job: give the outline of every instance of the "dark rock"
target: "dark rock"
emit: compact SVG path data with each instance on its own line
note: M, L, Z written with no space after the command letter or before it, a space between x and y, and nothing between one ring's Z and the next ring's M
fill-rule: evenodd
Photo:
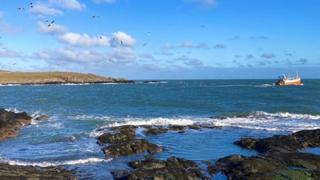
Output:
M98 137L98 142L101 144L107 144L107 146L103 148L104 153L114 157L123 156L127 156L135 154L138 154L146 152L151 154L158 153L163 151L163 148L155 144L153 144L143 139L136 139L135 130L136 132L136 127L132 126L123 126L121 127L113 128L113 132L106 133Z
M189 125L188 127L189 129L198 130L202 129L203 128L199 125Z
M219 160L213 165L208 166L208 171L212 174L214 174L221 171L227 175L229 179L320 179L320 155L298 152L300 150L307 147L318 147L320 144L320 130L305 130L289 135L277 135L272 137L260 139L244 138L234 143L244 148L253 149L261 153L260 156L248 157L238 156L240 155L226 157Z
M235 142L235 144L240 146L244 148L253 149L261 153L272 152L270 151L279 152L277 151L286 152L294 152L307 147L316 147L320 146L320 130L305 130L307 131L302 131L289 135L278 135L268 138L260 139L244 138L240 140Z
M187 126L174 125L170 125L172 126L169 126L169 130L176 131L179 133L183 133L187 130Z
M162 152L164 150L160 146L150 143L147 141L143 139L135 139L137 140L127 141L122 143L118 143L107 146L103 149L105 153L110 155L114 157L123 156L128 156L134 154L139 154L145 152L147 152L151 154Z
M153 127L148 126L150 127L145 127L146 129L145 134L148 135L157 135L165 133L168 131L168 128L162 127L157 127L151 126Z
M244 157L239 155L235 155L224 158L217 161L215 165L211 165L207 168L210 174L214 174L221 171L227 175L228 179L293 179L319 179L320 172L317 166L319 163L318 158L312 160L313 155L309 154L300 153L296 154L288 153L278 153L273 155L264 156ZM304 159L305 157L309 157L305 160Z
M11 112L7 111L4 109L0 109L0 141L10 137L15 137L17 134L17 130L23 126L25 125L29 125L31 122L32 118L24 112L20 113Z
M1 180L24 179L36 179L34 180L41 179L47 179L68 180L73 180L77 179L74 174L70 171L64 170L59 168L51 167L44 168L40 167L26 166L14 166L6 164L0 164L0 178Z
M49 118L49 116L45 115L40 115L34 118L34 120L38 121L42 121L50 119Z
M131 172L126 172L122 174L117 173L113 173L115 179L175 179L179 180L190 179L210 179L203 175L200 169L194 161L187 160L180 158L172 157L164 161L151 158L146 159L141 161L134 161L129 163L129 166L135 169Z

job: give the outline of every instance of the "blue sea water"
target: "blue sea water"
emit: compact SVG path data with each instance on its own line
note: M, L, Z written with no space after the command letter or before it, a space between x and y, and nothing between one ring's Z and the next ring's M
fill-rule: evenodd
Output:
M204 123L223 127L218 129L190 130L183 134L171 132L157 136L145 136L140 130L137 135L165 147L166 151L155 156L162 159L172 156L182 157L196 161L200 164L207 160L214 162L218 159L232 154L255 155L254 151L243 150L232 143L242 137L267 137L276 134L285 134L305 129L315 129L320 128L320 80L304 80L304 86L296 87L275 87L272 80L199 80L195 81L170 81L146 84L139 82L135 84L77 85L20 86L0 86L0 107L7 108L17 111L25 111L33 115L46 114L50 117L48 121L37 122L20 130L19 136L0 143L0 161L12 164L47 166L61 166L75 171L80 178L99 179L112 179L111 171L117 169L127 169L126 161L142 158L144 155L113 159L104 155L96 141L95 137L99 135L98 128L124 125L128 124L137 125L188 125L196 123Z

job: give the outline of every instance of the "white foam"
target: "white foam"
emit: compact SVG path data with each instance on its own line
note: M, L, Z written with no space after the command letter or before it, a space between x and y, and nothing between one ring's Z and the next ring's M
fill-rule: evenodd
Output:
M6 108L5 110L9 112L20 113L23 111L20 111L16 108Z
M102 127L91 132L89 136L96 137L104 133L98 129L106 129L112 127L116 127L128 125L137 126L161 126L178 125L185 126L198 124L199 125L206 125L226 127L232 127L252 129L272 131L285 131L294 132L307 129L316 129L320 128L320 115L300 114L291 113L285 112L274 113L270 113L259 111L250 114L244 117L240 117L234 116L223 118L207 118L185 117L163 118L164 117L154 118L134 118L112 119L117 123L110 123Z
M195 123L195 119L193 118L164 118L161 117L157 118L152 118L145 120L146 119L132 118L123 118L125 119L124 122L117 122L110 125L105 126L108 127L116 127L128 125L137 126L144 126L144 125L148 126L152 126L152 125L156 126L160 126L179 125L184 125L182 126L192 125ZM200 119L204 120L208 120L208 118L199 118L198 121L200 121Z
M60 161L51 161L35 162L31 162L16 160L12 160L8 159L0 158L0 162L3 163L9 164L10 165L27 166L31 166L48 167L55 166L70 165L85 164L94 163L98 163L109 162L113 160L114 159L108 159L94 158L80 159L76 160Z
M109 116L103 116L87 115L76 115L74 116L69 116L70 119L77 120L109 120L112 118Z
M21 86L21 84L0 84L0 86L5 86L3 87L10 86Z

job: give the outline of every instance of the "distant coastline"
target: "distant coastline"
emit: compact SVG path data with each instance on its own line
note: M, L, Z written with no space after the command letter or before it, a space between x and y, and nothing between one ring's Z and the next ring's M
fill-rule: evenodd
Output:
M99 76L94 74L88 74L72 72L21 72L1 71L0 69L0 84L3 85L39 85L62 84L93 84L116 83L133 83L134 81L129 80L121 78L116 78Z

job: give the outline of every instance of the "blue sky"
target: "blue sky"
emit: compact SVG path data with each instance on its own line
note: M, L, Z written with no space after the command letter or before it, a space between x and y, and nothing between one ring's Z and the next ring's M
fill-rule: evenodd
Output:
M124 77L132 79L199 79L244 78L276 78L279 74L299 71L305 78L320 78L320 22L320 1L316 0L160 0L40 0L36 1L14 0L1 0L0 13L0 69L27 71L74 71L95 73L110 76Z

